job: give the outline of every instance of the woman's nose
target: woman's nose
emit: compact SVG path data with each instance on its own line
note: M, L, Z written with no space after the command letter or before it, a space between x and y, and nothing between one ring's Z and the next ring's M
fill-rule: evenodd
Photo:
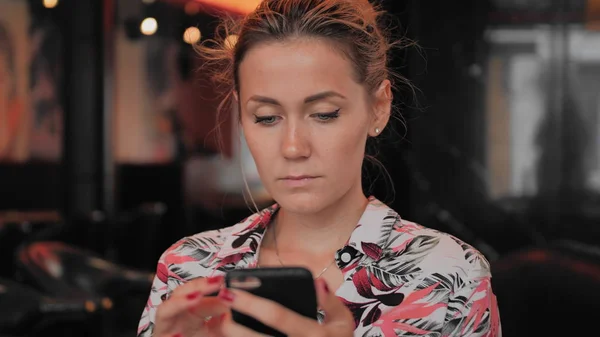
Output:
M284 134L282 143L281 147L281 151L283 155L286 159L293 159L306 158L310 156L311 152L310 143L307 136L305 131L301 127L297 125L292 125L284 128Z

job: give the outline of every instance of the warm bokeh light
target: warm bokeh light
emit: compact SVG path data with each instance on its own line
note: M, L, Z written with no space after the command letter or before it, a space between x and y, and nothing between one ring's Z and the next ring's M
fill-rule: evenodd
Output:
M258 5L263 0L196 0L197 2L208 5L213 7L245 14L252 12Z
M145 4L151 4L155 2L155 0L143 0L141 1Z
M145 35L152 35L156 32L158 28L158 24L155 18L149 17L150 18L145 18L142 22L140 26L140 31Z
M199 3L192 1L188 2L187 2L184 8L185 13L188 15L192 16L198 14L200 11L200 7Z
M198 28L194 27L190 27L185 30L183 38L186 43L190 44L194 44L201 40L201 32Z
M43 6L46 8L53 8L57 6L59 1L57 0L43 0Z
M234 34L230 35L228 35L225 39L224 43L226 48L233 49L235 46L238 40L238 36Z

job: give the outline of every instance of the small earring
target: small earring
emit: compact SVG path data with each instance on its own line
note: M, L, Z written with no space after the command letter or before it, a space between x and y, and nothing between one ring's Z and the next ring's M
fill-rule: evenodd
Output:
M380 131L379 128L375 128L375 133L378 134L379 134Z

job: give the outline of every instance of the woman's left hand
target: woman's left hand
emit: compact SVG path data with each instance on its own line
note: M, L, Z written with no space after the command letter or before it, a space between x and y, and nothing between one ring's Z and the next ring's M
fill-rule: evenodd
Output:
M222 299L228 300L232 309L252 317L273 328L291 337L309 336L314 337L352 337L354 330L354 322L352 314L340 300L334 294L330 292L324 280L317 280L315 284L319 306L325 311L325 320L323 324L319 324L317 320L305 317L272 301L256 296L244 291L233 289L224 289L220 295ZM236 323L227 315L222 322L221 331L223 336L232 337L241 336L250 337L263 335Z

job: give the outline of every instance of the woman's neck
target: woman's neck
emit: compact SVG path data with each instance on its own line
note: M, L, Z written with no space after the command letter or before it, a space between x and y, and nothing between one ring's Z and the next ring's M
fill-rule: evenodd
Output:
M300 251L309 251L313 253L329 253L340 248L348 239L362 215L369 201L360 190L360 193L355 193L344 196L337 202L323 209L317 213L309 214L292 213L283 208L279 210L274 220L273 230L269 241L273 242L276 238L279 250Z

